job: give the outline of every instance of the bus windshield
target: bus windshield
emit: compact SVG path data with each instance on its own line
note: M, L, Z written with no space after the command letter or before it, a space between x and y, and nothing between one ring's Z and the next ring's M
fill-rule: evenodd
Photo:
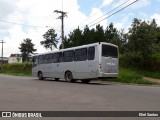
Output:
M107 57L118 58L118 48L113 46L108 45L104 45L103 43L102 48L102 55L103 57Z

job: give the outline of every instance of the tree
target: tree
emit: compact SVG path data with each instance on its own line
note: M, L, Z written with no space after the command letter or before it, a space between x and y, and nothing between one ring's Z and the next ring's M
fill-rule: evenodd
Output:
M129 54L128 45L128 41L127 43L128 39L128 33L125 33L123 28L122 30L121 28L121 31L119 31L118 36L119 36L119 40L118 45L120 54L123 55Z
M83 37L82 32L79 28L79 27L76 29L72 31L74 32L69 32L71 33L67 36L69 36L68 41L71 41L69 43L70 45L68 46L73 47L83 45Z
M28 59L29 55L30 54L34 54L32 53L38 50L33 47L36 45L33 44L31 39L27 38L25 39L24 39L22 43L21 43L19 48L22 54L22 61L24 62L30 60Z
M81 45L94 43L99 42L109 42L117 45L120 46L120 40L119 38L117 29L115 28L114 27L113 23L111 23L107 28L105 31L103 28L104 27L99 24L96 26L96 30L95 28L89 29L89 27L87 26L83 29L85 30L80 30L79 27L71 32L70 33L68 36L68 37L69 38L64 41L65 45L65 47L70 47L79 46Z
M109 26L108 25L105 31L105 42L107 42L111 43L116 44L118 40L118 32L116 28L114 27L113 23L110 23Z
M156 44L156 52L159 53L160 53L160 27L157 27L157 32L156 37L157 35Z
M19 63L21 59L21 55L19 54L17 54L16 58Z
M147 21L146 23L146 21L142 21L138 19L135 18L132 24L132 26L129 30L129 45L130 49L132 52L134 54L142 56L143 58L147 58L150 55L155 52L155 48L156 34L157 33L156 28L157 24L156 24L155 20L150 21L152 22Z
M40 42L40 44L44 46L46 49L49 48L52 50L53 50L53 46L52 48L53 45L56 49L57 48L58 40L56 37L57 37L57 34L56 34L54 29L49 29L43 36L43 37L45 40Z
M96 27L95 33L93 34L94 36L94 41L92 42L104 42L105 40L105 35L104 30L102 25L101 27L99 23Z
M83 44L88 44L93 43L95 38L94 33L95 33L95 29L91 29L91 31L88 26L86 26L83 31L82 35L83 37L83 42L82 40Z

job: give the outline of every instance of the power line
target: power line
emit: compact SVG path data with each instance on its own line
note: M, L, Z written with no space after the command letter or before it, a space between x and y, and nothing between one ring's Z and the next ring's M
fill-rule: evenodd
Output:
M126 1L114 8L103 15L95 20L88 24L89 25L93 23L103 17L117 9L128 2L129 1L131 0L128 0ZM87 19L80 23L78 26L80 25L85 21L90 19L97 14L92 15L94 16L89 16L91 17ZM84 28L86 27L82 27L80 28Z
M88 24L89 25L100 19L110 13L117 9L128 2L129 1L131 0L128 0L124 2L113 9L109 11L100 17Z
M61 31L57 29L53 28L55 27L46 26L48 25L44 26L41 26L29 25L17 23L3 20L0 20L0 22L2 22L16 25L20 25L29 27L40 28L52 28L58 31L59 32Z
M3 20L0 20L0 22L3 22L12 24L25 26L34 27L46 28L46 25L45 27L43 26L39 26L29 25L23 24L12 22L7 21Z
M117 11L110 15L99 21L89 26L90 27L91 27L104 20L112 16L126 8L133 4L137 2L139 0L135 0L135 1L129 4Z

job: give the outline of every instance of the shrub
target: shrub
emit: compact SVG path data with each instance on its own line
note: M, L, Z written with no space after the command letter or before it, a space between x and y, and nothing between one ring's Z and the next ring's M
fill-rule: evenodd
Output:
M120 55L119 59L120 63L119 61L121 67L128 67L142 69L153 71L155 71L160 70L160 54L152 54L154 55L150 55L148 58L144 58L138 55L122 56Z
M2 73L16 74L20 74L25 75L26 74L27 75L31 75L32 63L26 63L28 62L24 63L20 63L6 64L3 65L1 70L0 71Z

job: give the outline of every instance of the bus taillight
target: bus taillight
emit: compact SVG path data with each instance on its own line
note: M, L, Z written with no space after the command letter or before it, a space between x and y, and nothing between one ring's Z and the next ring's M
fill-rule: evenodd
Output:
M102 68L102 64L99 64L99 68Z

